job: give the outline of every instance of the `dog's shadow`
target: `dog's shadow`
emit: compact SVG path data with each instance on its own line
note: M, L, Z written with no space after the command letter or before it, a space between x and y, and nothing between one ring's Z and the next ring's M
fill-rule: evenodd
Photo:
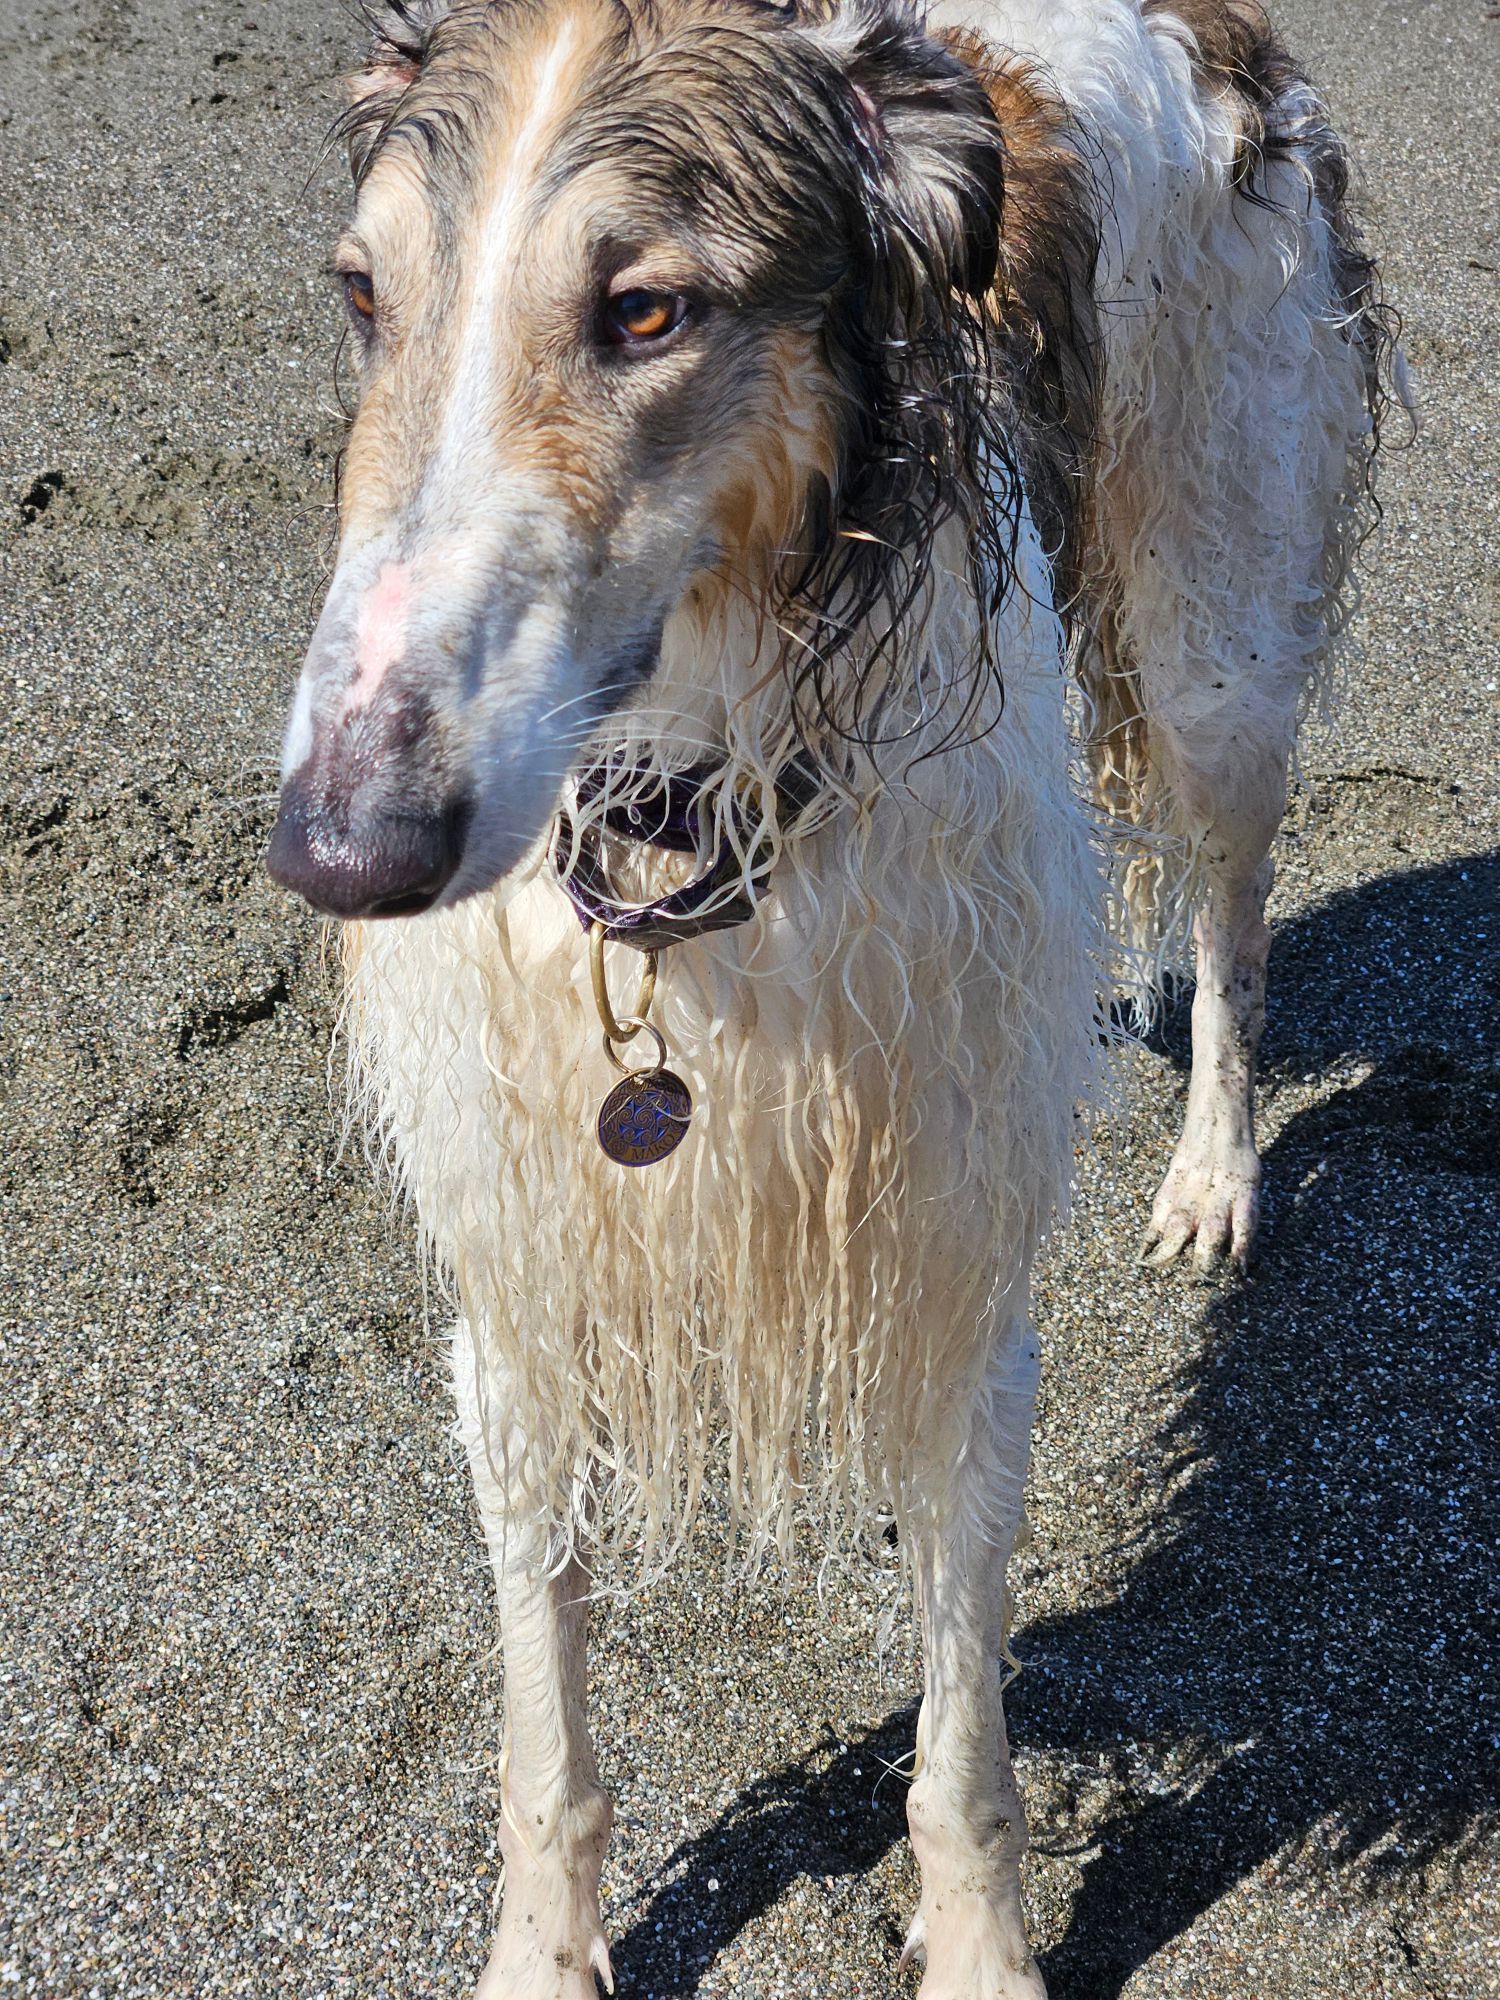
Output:
M1357 1881L1410 1873L1500 1826L1500 1679L1481 1635L1495 1629L1494 1516L1482 1493L1493 1452L1480 1433L1496 1397L1495 1272L1500 1266L1500 958L1500 853L1386 878L1328 901L1278 932L1265 1073L1348 1078L1332 1097L1291 1119L1267 1152L1263 1260L1250 1281L1212 1296L1201 1351L1166 1444L1188 1468L1115 1601L1025 1628L1016 1641L1027 1668L1009 1703L1015 1742L1049 1761L1126 1764L1144 1744L1159 1775L1094 1818L1070 1931L1044 1967L1058 2000L1113 2000L1133 1972L1260 1863L1310 1837ZM907 1703L859 1741L815 1750L750 1787L721 1819L670 1857L660 1890L615 1950L624 1993L689 1996L711 1959L800 1876L869 1869L904 1832L904 1785L879 1771L910 1756L916 1708ZM1418 1948L1395 1921L1391 1949L1414 1963ZM1181 1054L1181 1018L1165 1027L1167 1052Z
M801 1876L820 1877L867 1872L904 1835L906 1783L900 1775L913 1749L917 1705L914 1699L853 1739L819 1741L804 1755L749 1785L707 1831L680 1844L663 1864L664 1883L636 1923L611 1948L619 1992L639 2000L691 1995L712 1959ZM902 1939L893 1931L888 1940L894 1958Z

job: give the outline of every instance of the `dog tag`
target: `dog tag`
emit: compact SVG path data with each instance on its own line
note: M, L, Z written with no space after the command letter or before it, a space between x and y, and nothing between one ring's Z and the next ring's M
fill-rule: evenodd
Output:
M691 1094L683 1081L672 1071L661 1067L629 1073L611 1089L600 1110L597 1129L600 1146L610 1160L627 1167L650 1166L666 1158L684 1138L692 1112Z

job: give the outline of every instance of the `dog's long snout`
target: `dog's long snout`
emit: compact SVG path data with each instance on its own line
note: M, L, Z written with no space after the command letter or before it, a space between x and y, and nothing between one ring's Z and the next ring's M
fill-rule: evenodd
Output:
M272 877L325 914L346 919L412 915L490 888L518 863L544 830L575 749L581 718L609 705L592 681L598 645L575 649L567 609L516 584L517 542L491 531L423 538L421 523L408 523L343 556L309 645L283 744L281 806L265 862ZM398 539L417 553L396 554Z
M266 859L270 876L326 915L346 919L415 915L432 906L454 875L461 859L470 812L466 800L428 814L391 814L363 824L340 826L334 816L293 783L285 789Z

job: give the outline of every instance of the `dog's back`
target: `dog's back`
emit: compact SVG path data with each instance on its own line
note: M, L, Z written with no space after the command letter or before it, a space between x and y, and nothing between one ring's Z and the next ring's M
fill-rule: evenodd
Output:
M1057 339L1051 379L1038 367L1043 411L1067 410L1065 439L1086 491L1066 522L1061 583L1082 627L1081 666L1096 711L1089 749L1097 794L1122 823L1176 839L1176 852L1148 839L1129 874L1135 939L1159 972L1163 949L1178 946L1205 826L1229 807L1260 817L1256 791L1278 792L1257 763L1283 764L1298 719L1325 688L1331 648L1350 608L1352 554L1374 524L1373 462L1391 389L1405 395L1390 313L1349 215L1347 156L1322 102L1254 0L1059 0L943 0L932 14L984 73L1007 141L1009 257L1016 269L1019 325L1036 328L1039 357L1060 325L1098 338L1097 401L1074 374L1065 400L1052 387L1069 367L1068 339ZM1086 302L1074 281L1082 204L1095 230Z
M1075 592L1076 656L1087 698L1086 746L1095 797L1114 822L1118 981L1148 1017L1163 973L1181 965L1191 932L1196 963L1193 1083L1183 1139L1153 1210L1146 1247L1162 1263L1190 1248L1200 1269L1249 1257L1257 1224L1259 1168L1253 1133L1253 1068L1262 1023L1272 842L1285 805L1287 773L1300 721L1327 698L1333 649L1354 602L1353 556L1376 522L1373 469L1389 400L1409 401L1392 315L1349 215L1347 154L1320 97L1285 49L1257 0L1060 0L944 0L936 16L980 37L1002 128L1022 141L1012 163L1025 189L1027 123L1014 107L1026 90L1061 107L1092 188L1100 242L1092 292L1101 349L1097 422L1077 524L1080 555L1059 571Z

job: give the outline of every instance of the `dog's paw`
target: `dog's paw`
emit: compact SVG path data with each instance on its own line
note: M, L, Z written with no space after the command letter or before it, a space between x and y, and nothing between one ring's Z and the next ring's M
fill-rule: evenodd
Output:
M1193 1269L1201 1276L1211 1276L1226 1263L1243 1272L1253 1252L1259 1214L1260 1162L1253 1148L1189 1147L1186 1135L1153 1204L1150 1221L1141 1249L1141 1262L1159 1268L1175 1262L1191 1243Z
M982 1898L958 1894L947 1911L939 1901L929 1916L921 1910L913 1921L899 1961L898 1972L918 1962L926 1963L916 2000L1047 2000L1046 1986L1013 1916L986 1903Z
M598 2000L600 1983L607 1994L614 1994L614 1981L606 1940L597 1933L590 1942L574 1946L546 1937L507 1933L503 1926L475 1994L475 2000Z

